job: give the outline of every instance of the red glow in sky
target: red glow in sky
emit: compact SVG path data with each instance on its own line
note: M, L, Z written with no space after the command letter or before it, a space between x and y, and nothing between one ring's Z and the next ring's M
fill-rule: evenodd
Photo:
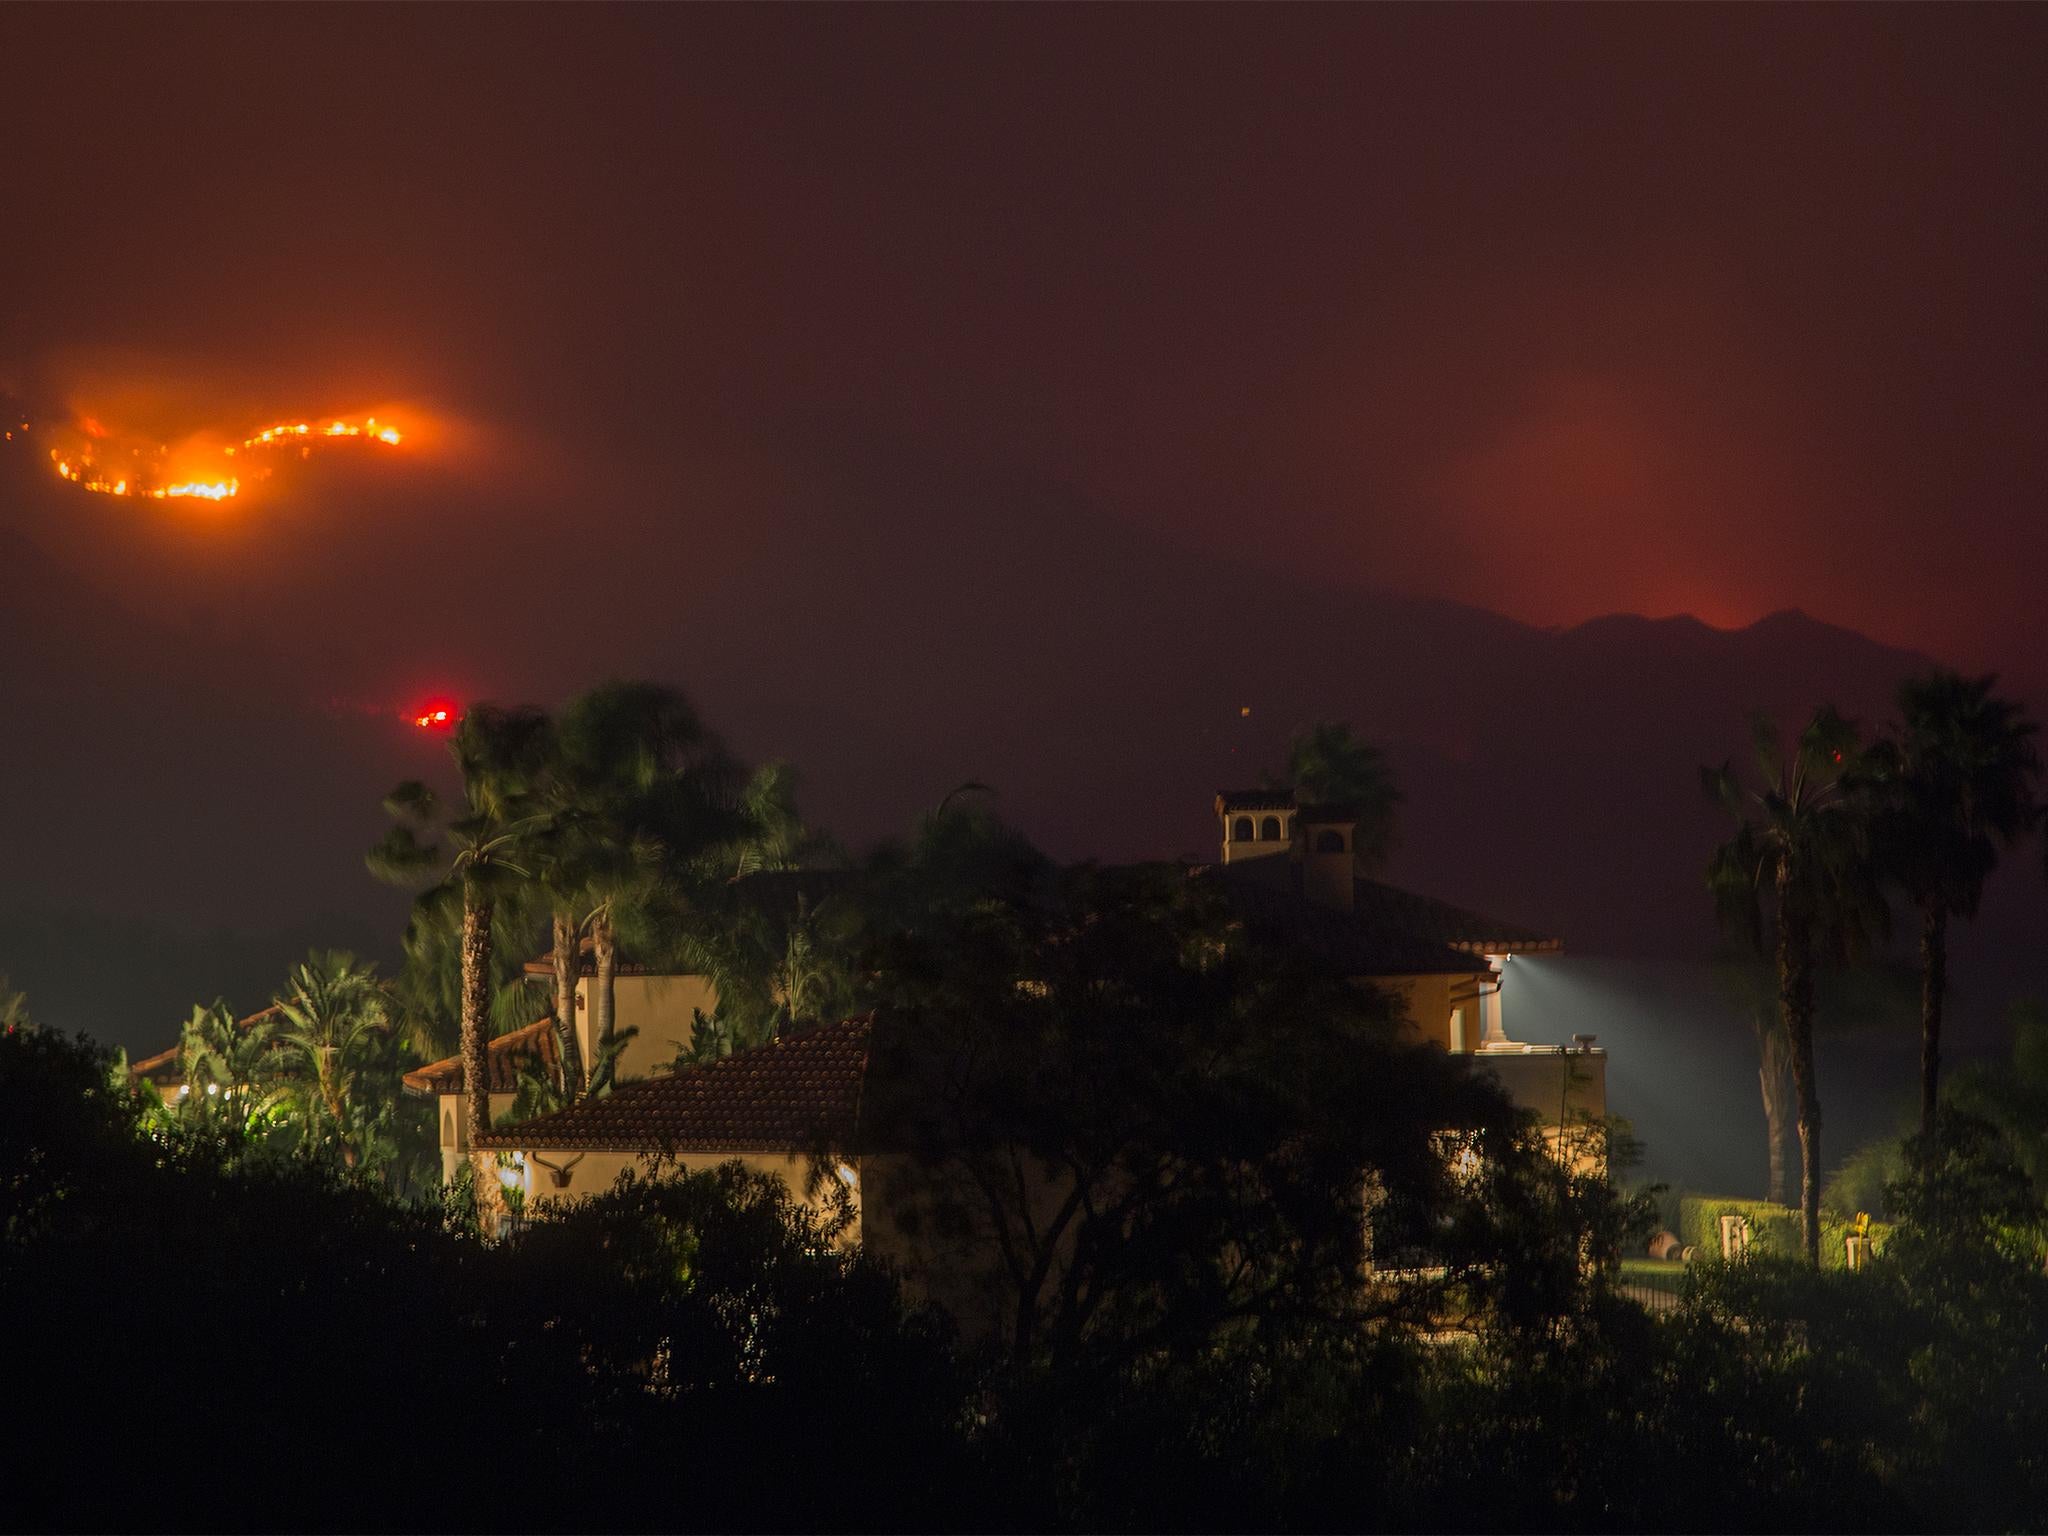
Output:
M460 720L460 707L452 700L434 699L424 702L413 718L414 727L424 730L443 732L451 731Z

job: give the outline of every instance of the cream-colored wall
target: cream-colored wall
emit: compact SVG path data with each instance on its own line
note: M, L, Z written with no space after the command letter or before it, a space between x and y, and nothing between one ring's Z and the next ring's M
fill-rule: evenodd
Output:
M1291 810L1255 813L1236 813L1223 817L1221 826L1223 861L1226 865L1252 858L1267 857L1291 852L1294 814ZM1255 835L1266 815L1276 816L1281 822L1281 836L1277 839L1238 840L1232 836L1232 826L1239 814L1249 814Z
M464 1116L462 1096L444 1093L438 1096L438 1134L445 1182L452 1182L462 1162L467 1144L463 1126ZM514 1093L493 1093L490 1097L490 1112L493 1120L510 1110L515 1098Z
M1453 1013L1463 1012L1463 1044L1465 1051L1480 1051L1487 1040L1504 1038L1499 1035L1499 992L1488 971L1482 968L1468 974L1428 974L1377 978L1373 984L1396 997L1406 1020L1404 1038L1450 1051L1459 1048L1453 1025Z
M912 1296L944 1305L971 1335L1008 1324L1008 1304L994 1248L970 1234L957 1241L937 1238L926 1225L915 1237L897 1220L906 1200L915 1203L926 1176L907 1174L912 1160L898 1153L845 1159L822 1171L826 1179L839 1178L850 1194L856 1219L839 1239L843 1245L863 1244L868 1252L895 1265ZM524 1192L527 1215L545 1217L549 1201L572 1200L605 1192L629 1169L642 1177L653 1171L656 1159L633 1153L570 1150L536 1145L510 1155L516 1167L506 1173ZM830 1186L812 1193L813 1161L808 1155L692 1152L659 1160L663 1169L702 1172L736 1161L751 1171L780 1179L798 1201L822 1210L834 1196ZM1041 1218L1048 1217L1064 1191L1034 1170L1034 1204ZM559 1190L541 1160L569 1170L569 1187Z
M694 1036L694 1012L700 1010L709 1016L717 1004L716 988L703 976L620 975L614 980L615 1027L621 1031L638 1026L639 1034L629 1040L619 1059L614 1081L623 1082L647 1077L670 1068L679 1049L687 1049ZM579 980L577 995L578 1039L586 1064L594 1058L590 1001L595 979L587 975Z
M902 1278L907 1296L942 1306L969 1340L1005 1334L1014 1326L1017 1292L989 1226L985 1205L978 1192L943 1188L934 1172L901 1153L863 1159L863 1233L866 1252L893 1265ZM1028 1192L1031 1215L1040 1231L1052 1230L1057 1211L1073 1188L1067 1174L1051 1175L1034 1157L1019 1155L1016 1174ZM1071 1257L1073 1229L1069 1227L1066 1241L1057 1246L1042 1295L1056 1296ZM948 1222L943 1231L933 1218L935 1205L949 1205L960 1225Z
M1562 1113L1566 1118L1582 1113L1598 1118L1606 1113L1605 1082L1606 1052L1597 1049L1583 1050L1543 1046L1525 1049L1518 1047L1482 1052L1474 1061L1497 1078L1517 1105L1535 1111L1546 1123L1557 1124Z
M1449 1050L1452 1044L1451 1013L1455 1007L1463 1006L1467 1011L1468 1040L1476 1040L1472 1024L1474 1004L1461 996L1471 991L1472 977L1427 974L1379 978L1375 984L1395 997L1405 1018L1404 1039ZM1454 991L1460 994L1461 1000L1453 1001Z
M641 1177L653 1171L656 1160L641 1154L599 1151L584 1152L541 1146L522 1149L515 1154L519 1186L526 1192L528 1213L536 1213L539 1202L605 1193L628 1168ZM814 1194L811 1187L812 1158L802 1154L685 1152L659 1159L664 1171L705 1172L736 1161L752 1172L780 1179L798 1201L822 1210L832 1196L829 1186ZM858 1160L849 1159L826 1171L826 1177L838 1177L852 1196L856 1220L840 1240L848 1245L862 1240L861 1169ZM538 1159L568 1170L569 1186L557 1189L550 1169L540 1165ZM841 1167L853 1174L850 1184L836 1170Z

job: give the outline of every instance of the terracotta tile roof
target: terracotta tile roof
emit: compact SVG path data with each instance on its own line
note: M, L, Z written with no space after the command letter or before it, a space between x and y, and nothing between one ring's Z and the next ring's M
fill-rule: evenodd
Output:
M1380 882L1359 877L1355 883L1354 912L1363 921L1376 926L1394 928L1470 953L1520 953L1560 951L1564 943L1559 937L1506 922Z
M1319 967L1344 978L1439 974L1470 975L1488 969L1484 960L1429 937L1315 904L1300 893L1290 861L1274 858L1223 866L1198 866L1190 873L1196 878L1217 880L1233 912L1252 932L1272 942L1297 948Z
M1242 811L1246 812L1295 810L1295 801L1290 791L1257 789L1253 790L1220 790L1216 797L1216 810L1219 815Z
M1299 805L1299 820L1304 826L1354 823L1359 820L1359 808L1356 804L1337 802L1319 802Z
M512 1093L518 1090L518 1068L522 1060L537 1057L552 1072L559 1060L552 1018L546 1016L534 1023L491 1040L486 1048L490 1093ZM464 1076L460 1054L415 1069L401 1077L405 1091L417 1097L464 1093Z
M485 1147L643 1152L674 1151L800 1153L852 1144L857 1128L873 1030L872 1013L790 1036L707 1065L621 1085L608 1096L479 1137Z

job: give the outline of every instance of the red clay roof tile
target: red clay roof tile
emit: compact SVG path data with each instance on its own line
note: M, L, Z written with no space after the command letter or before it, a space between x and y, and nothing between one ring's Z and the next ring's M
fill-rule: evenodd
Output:
M710 1064L619 1086L608 1096L479 1137L484 1147L616 1151L807 1152L826 1146L850 1146L857 1128L874 1016L864 1015L781 1039Z

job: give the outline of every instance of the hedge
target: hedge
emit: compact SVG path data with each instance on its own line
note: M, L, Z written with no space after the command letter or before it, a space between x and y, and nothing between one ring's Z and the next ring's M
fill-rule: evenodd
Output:
M1719 1260L1721 1253L1720 1218L1724 1215L1739 1215L1748 1218L1750 1251L1797 1258L1802 1252L1800 1212L1795 1208L1765 1201L1709 1196L1684 1196L1680 1201L1679 1240L1695 1249L1694 1259ZM1846 1268L1846 1241L1852 1226L1823 1214L1820 1259L1823 1268ZM1894 1229L1889 1223L1873 1222L1868 1226L1874 1253L1882 1253Z

